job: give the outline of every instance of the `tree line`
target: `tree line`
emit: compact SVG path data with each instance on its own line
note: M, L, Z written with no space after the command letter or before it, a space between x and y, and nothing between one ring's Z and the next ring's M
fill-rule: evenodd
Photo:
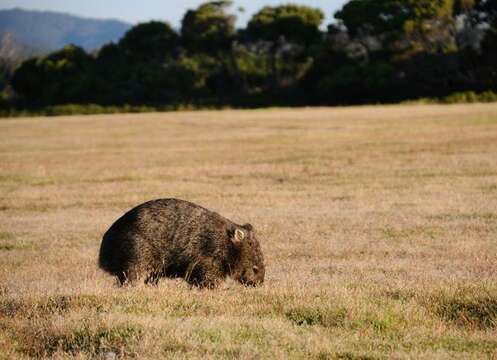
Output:
M231 11L231 0L209 1L185 13L178 31L165 22L142 23L130 29L118 43L110 43L91 55L77 46L67 46L44 57L30 59L22 63L13 74L11 84L21 103L27 106L42 106L67 103L111 105L133 104L158 105L184 104L221 106L322 105L392 102L423 97L441 97L460 91L497 91L497 0L351 0L335 13L335 21L323 30L324 15L320 9L292 4L263 8L251 17L244 29L235 28L236 17Z

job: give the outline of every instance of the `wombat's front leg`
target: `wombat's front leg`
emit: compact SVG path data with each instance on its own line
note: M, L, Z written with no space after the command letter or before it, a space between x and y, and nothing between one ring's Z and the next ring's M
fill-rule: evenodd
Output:
M145 284L150 285L157 286L160 278L163 276L162 273L163 272L151 272L147 277L145 280Z
M134 270L126 270L128 271L124 271L117 274L117 276L120 286L125 286L130 284L137 280L137 272Z
M207 274L203 277L205 278L198 284L199 289L200 288L214 289L218 287L220 283L220 281L219 277L213 275Z

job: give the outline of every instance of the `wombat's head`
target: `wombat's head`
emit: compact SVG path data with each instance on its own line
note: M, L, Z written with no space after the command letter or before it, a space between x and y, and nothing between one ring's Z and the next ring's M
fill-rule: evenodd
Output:
M261 251L259 242L255 235L252 225L247 224L240 227L236 227L228 232L233 244L239 253L239 257L237 262L233 266L232 276L234 279L247 286L256 286L262 284L264 280L265 272L264 259Z

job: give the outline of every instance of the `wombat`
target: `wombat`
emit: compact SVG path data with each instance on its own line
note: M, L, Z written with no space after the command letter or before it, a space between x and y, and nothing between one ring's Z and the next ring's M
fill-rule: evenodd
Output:
M265 274L265 267L260 245L250 224L238 225L216 213L195 204L180 199L159 199L144 203L130 210L115 222L104 234L99 253L99 267L117 277L121 285L133 282L145 274L145 283L156 285L161 277L181 277L193 286L213 288L228 276L247 286L254 286L263 283Z

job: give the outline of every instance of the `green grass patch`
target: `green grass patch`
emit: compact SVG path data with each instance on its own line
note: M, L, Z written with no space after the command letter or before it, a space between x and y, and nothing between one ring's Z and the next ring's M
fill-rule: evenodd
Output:
M69 297L63 296L51 296L49 297L45 297L38 299L29 299L7 298L0 300L0 314L10 317L34 318L45 317L55 314L60 314L68 311L71 306L71 301Z
M493 185L483 186L479 188L485 193L497 193L497 184L491 184Z
M344 326L347 319L348 310L343 307L331 308L309 307L296 307L289 310L285 313L286 318L298 326L313 326L317 325L327 327L339 327Z
M394 290L387 290L380 293L380 295L386 296L386 297L394 300L403 302L407 302L415 298L416 294L414 290L396 289L392 289Z
M316 358L326 360L324 359L349 360L377 360L381 358L379 358L371 355L359 354L351 352L338 352L340 353L331 354L323 353L318 355Z
M497 102L497 93L491 91L487 91L478 93L473 91L464 91L462 92L457 92L444 97L434 98L430 98L426 97L413 100L408 100L401 103L405 104L454 104L477 103L488 103Z
M0 232L0 241L12 240L14 239L14 235L12 233L8 232Z
M122 324L110 326L92 324L88 321L83 323L81 326L71 329L59 329L52 326L47 322L37 326L32 324L24 327L18 335L19 350L29 356L38 358L41 357L51 356L57 352L67 353L74 356L81 354L93 357L99 356L106 352L113 352L119 356L128 357L135 355L132 349L142 337L143 329L137 325L133 324Z
M263 344L270 334L263 328L246 325L241 325L240 328L236 329L234 333L234 339L241 343L249 342L259 344Z
M396 317L390 314L386 314L366 313L365 316L355 321L355 325L359 327L368 327L372 328L375 332L379 333L383 333L392 328L396 326L397 322Z
M227 106L184 104L177 104L156 106L146 105L128 105L130 104L111 106L113 105L83 104L66 104L62 105L57 105L34 108L25 108L12 106L10 107L0 107L0 117L22 117L45 116L58 116L81 115L109 114L130 113L148 113L153 112L205 110L217 110L223 108L228 108Z
M467 288L460 288L453 290L442 290L420 298L421 303L441 319L459 326L472 329L476 328L483 329L497 327L497 291L476 287L469 287Z
M119 301L120 298L104 297L99 297L95 295L75 295L71 296L61 295L53 295L34 298L11 298L5 297L0 300L0 314L7 317L32 318L44 318L52 316L56 314L60 315L68 312L72 310L79 310L83 309L92 311L98 313L107 311L112 307L119 309L120 303L125 302L125 299Z
M479 93L472 91L466 91L464 92L458 92L442 98L440 102L445 104L468 103L484 103L497 102L497 94L491 91L487 91Z
M5 251L20 250L29 248L31 247L27 244L17 241L15 235L9 232L0 232L0 251Z
M47 176L38 176L27 174L0 174L0 182L20 184L24 185L39 186L43 186L56 184L57 180L53 177Z
M219 343L223 342L224 337L222 332L220 329L216 328L211 328L207 329L199 329L195 331L195 333L202 342L215 343Z
M430 344L430 348L438 350L441 349L459 353L478 353L493 354L497 348L497 340L479 339L475 339L463 338L452 336L443 336Z
M455 221L459 220L474 221L478 220L487 221L497 221L497 213L487 212L477 213L461 213L455 214L451 213L434 215L427 217L432 220L449 221Z
M197 300L193 299L188 301L181 301L171 304L167 304L165 311L169 310L173 316L190 316L193 314L199 315L200 314L207 315L212 313L213 309L207 304Z
M434 239L442 233L442 229L438 227L428 226L416 226L416 227L396 229L397 228L389 227L381 228L380 231L385 238L393 240L405 239L413 237L425 237L430 239Z

